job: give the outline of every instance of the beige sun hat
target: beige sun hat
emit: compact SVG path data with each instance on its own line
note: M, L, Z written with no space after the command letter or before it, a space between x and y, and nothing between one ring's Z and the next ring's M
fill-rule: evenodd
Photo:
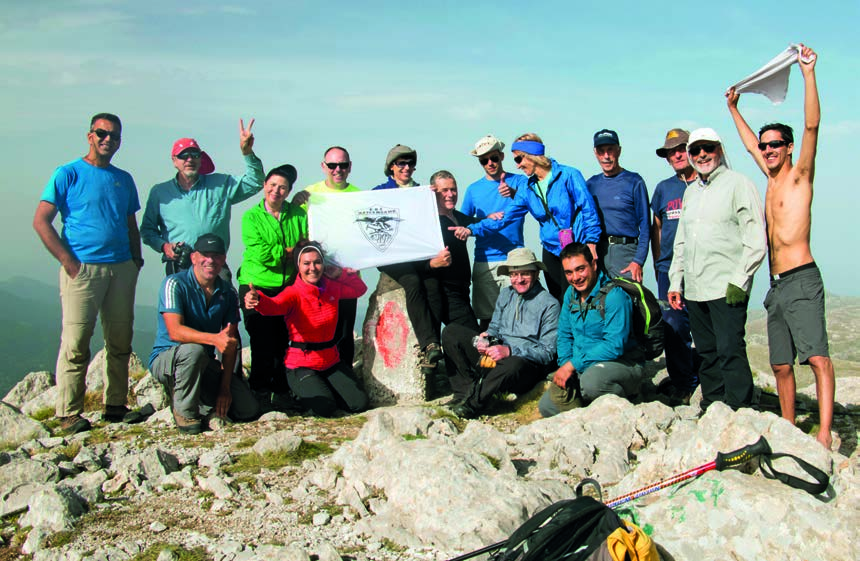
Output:
M506 262L498 267L497 271L499 275L509 275L512 270L538 270L547 271L546 266L541 261L537 259L534 253L529 248L516 248L508 253Z

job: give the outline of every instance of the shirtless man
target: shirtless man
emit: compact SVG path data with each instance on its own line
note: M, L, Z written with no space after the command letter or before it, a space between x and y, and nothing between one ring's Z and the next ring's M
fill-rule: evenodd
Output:
M784 124L770 124L761 128L758 139L738 110L739 94L732 89L727 92L728 107L744 144L768 180L765 204L771 278L771 287L765 300L765 306L768 312L768 331L771 366L776 378L782 416L794 424L796 386L793 368L795 356L799 355L800 364L809 364L815 376L820 419L820 428L817 438L828 450L832 444L831 430L835 387L834 369L829 354L824 312L824 291L821 277L810 250L811 209L815 161L820 115L820 107L814 70L817 58L810 48L802 45L798 60L805 84L805 122L798 162L791 161L794 148L792 129Z

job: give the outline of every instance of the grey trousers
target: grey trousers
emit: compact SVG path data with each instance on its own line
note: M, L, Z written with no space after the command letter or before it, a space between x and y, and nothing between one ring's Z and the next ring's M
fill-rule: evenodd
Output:
M221 363L209 355L203 345L195 344L181 344L159 354L152 363L151 369L152 375L169 391L173 386L173 409L184 417L194 419L208 415L214 410L222 377ZM232 399L228 414L233 420L248 420L259 414L259 405L246 382L241 376L234 373L231 378L230 388Z
M610 278L615 278L621 276L628 278L632 278L632 273L627 272L622 275L620 271L626 268L633 260L636 254L638 247L637 243L627 244L610 244L606 238L602 239L597 248L600 265Z
M622 360L620 361L605 361L596 363L588 367L583 373L579 374L580 391L585 404L589 403L602 395L611 394L626 398L630 398L638 394L644 372L643 363ZM543 417L550 417L579 406L575 402L575 391L571 388L560 388L551 382L548 388L540 399L538 407Z

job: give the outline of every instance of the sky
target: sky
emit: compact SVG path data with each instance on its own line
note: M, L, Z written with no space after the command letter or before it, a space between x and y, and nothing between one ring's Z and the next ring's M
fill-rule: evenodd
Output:
M174 175L169 152L175 139L192 135L213 158L219 172L242 174L237 119L255 118L255 150L267 168L290 162L299 170L298 186L320 181L322 152L331 144L348 147L354 163L350 181L365 189L382 182L385 153L397 142L419 151L417 178L425 182L438 168L452 170L462 190L483 173L469 151L480 137L491 132L509 145L518 134L535 131L544 138L549 155L589 176L600 172L591 147L593 132L605 127L619 131L622 147L621 165L642 175L650 190L672 171L655 153L669 128L710 126L720 133L733 167L752 178L763 195L766 183L738 139L723 98L726 88L754 71L793 42L805 42L819 53L817 72L822 111L813 211L812 249L831 293L859 296L856 265L844 248L858 248L860 230L850 226L860 207L860 196L848 164L857 157L851 145L860 132L857 104L860 71L856 26L860 18L860 2L839 0L818 8L805 1L680 3L660 11L645 2L415 2L278 2L41 0L37 2L2 0L0 24L0 110L3 119L0 167L4 172L0 218L0 280L22 274L56 286L58 267L32 230L32 215L53 169L85 154L89 116L102 111L117 113L123 120L123 142L112 163L134 175L143 207L151 186ZM802 122L803 82L794 66L785 103L777 107L758 94L741 96L740 108L754 129L766 122L781 121L798 128ZM138 288L137 303L154 305L163 270L156 253L144 247L145 265ZM259 197L234 207L229 261L235 270L241 261L241 216ZM760 308L767 282L765 264L756 279L751 306ZM533 220L527 218L527 245L539 251ZM654 286L650 258L645 277Z

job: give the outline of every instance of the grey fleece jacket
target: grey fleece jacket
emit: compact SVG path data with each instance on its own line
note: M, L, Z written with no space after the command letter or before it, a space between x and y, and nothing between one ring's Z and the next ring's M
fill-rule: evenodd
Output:
M493 315L487 331L491 335L498 337L511 348L512 355L524 358L536 363L544 365L555 364L558 321L560 312L558 301L538 283L523 295L518 294L510 285L502 289L496 303Z

